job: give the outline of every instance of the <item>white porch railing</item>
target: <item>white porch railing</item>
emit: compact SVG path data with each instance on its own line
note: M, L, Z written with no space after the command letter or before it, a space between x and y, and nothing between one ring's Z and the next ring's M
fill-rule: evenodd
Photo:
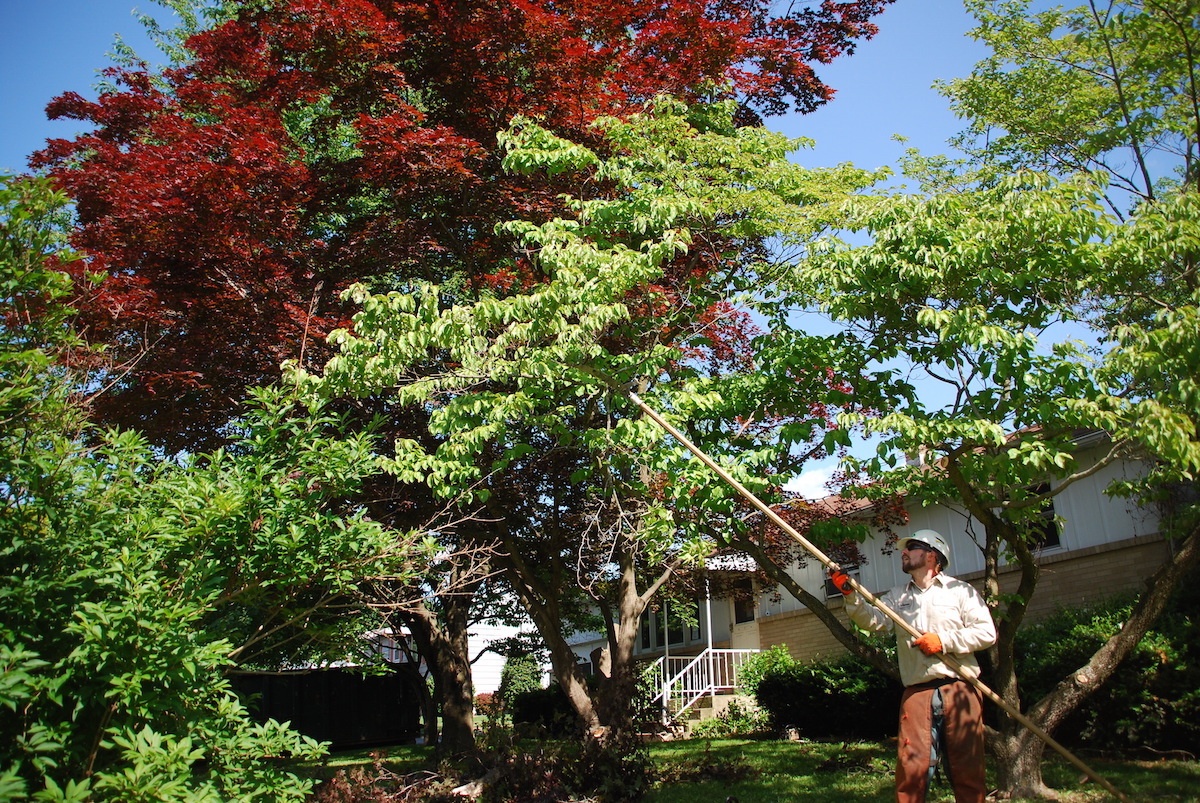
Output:
M697 656L670 656L659 658L646 669L656 693L652 703L661 706L663 724L669 726L686 711L705 697L733 690L736 686L738 669L753 655L760 651L755 649L707 649Z

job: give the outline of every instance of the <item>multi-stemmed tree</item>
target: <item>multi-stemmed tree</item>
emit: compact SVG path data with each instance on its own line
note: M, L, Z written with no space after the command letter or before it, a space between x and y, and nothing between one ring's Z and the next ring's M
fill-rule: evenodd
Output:
M908 386L908 401L875 415L849 418L882 438L880 457L865 464L880 488L902 492L924 501L955 501L980 529L988 597L997 617L999 640L992 652L992 685L1006 699L1050 733L1107 678L1153 624L1177 582L1198 559L1195 511L1184 508L1164 517L1164 535L1181 540L1122 628L1092 658L1039 701L1022 701L1015 672L1014 641L1038 582L1037 540L1043 511L1055 494L1123 457L1144 458L1152 474L1139 490L1149 499L1167 483L1194 485L1200 451L1197 375L1197 199L1196 147L1200 140L1197 70L1198 36L1190 3L1091 3L1074 11L1031 14L1027 4L970 4L982 23L976 33L995 50L970 77L946 84L946 91L970 124L960 143L969 149L971 173L955 174L945 162L915 158L910 162L929 194L871 197L851 206L848 227L869 236L869 246L831 248L803 264L797 276L897 380L922 375L921 387ZM1040 775L1041 740L1004 715L993 737L1001 788L1014 796L1051 796ZM1108 452L1089 465L1078 463L1074 439L1087 430L1108 434ZM1002 559L1020 567L1018 585L1003 594L997 582ZM893 467L896 453L926 455L921 468Z
M699 562L716 546L711 521L735 515L740 502L638 413L627 392L643 393L762 492L775 492L806 452L791 451L821 439L829 420L824 404L848 401L822 362L832 350L825 341L783 331L754 337L747 309L773 320L783 319L763 241L786 227L796 237L826 226L824 201L859 187L872 177L855 169L804 170L786 159L791 143L758 127L737 127L732 103L695 108L662 98L628 122L610 118L598 125L596 150L575 144L523 119L504 137L507 169L563 175L592 194L565 198L568 214L545 223L516 221L504 227L518 237L541 280L520 293L465 299L458 288L418 282L382 295L356 287L350 293L362 307L351 331L333 333L340 351L317 376L297 369L295 379L323 397L388 395L396 406L427 409L434 447L411 440L397 441L393 469L401 477L428 483L438 494L470 500L492 516L498 547L494 560L525 607L550 651L556 677L590 732L627 734L634 688L634 651L640 619L654 595L680 566ZM567 639L568 614L584 602L600 608L609 640L611 675L600 695L590 695ZM775 359L766 371L760 358L770 351Z

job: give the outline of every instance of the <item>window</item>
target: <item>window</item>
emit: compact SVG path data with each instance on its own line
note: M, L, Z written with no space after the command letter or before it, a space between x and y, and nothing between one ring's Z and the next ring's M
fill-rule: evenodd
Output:
M734 592L734 622L740 624L754 621L757 604L757 598L755 594L752 580L746 579L737 583Z
M661 648L665 645L683 645L685 640L686 629L682 618L670 615L669 608L666 615L661 611L652 613L648 611L643 615L640 626L640 650L648 650ZM697 633L692 640L698 640L698 627L692 627L692 631Z
M1031 534L1034 549L1039 550L1061 547L1061 535L1057 524L1053 498L1051 497L1046 500L1037 520L1033 525ZM1033 494L1038 495L1050 493L1050 486L1047 482L1030 489Z
M675 617L668 617L667 622L668 626L666 635L668 644L675 645L684 643L684 627L682 621ZM661 623L658 632L660 643L663 638L663 628Z

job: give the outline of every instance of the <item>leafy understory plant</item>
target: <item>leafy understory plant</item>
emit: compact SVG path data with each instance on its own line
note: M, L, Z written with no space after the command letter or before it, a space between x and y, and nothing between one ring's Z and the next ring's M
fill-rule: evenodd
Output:
M0 467L0 734L0 795L3 799L149 801L304 800L312 784L288 770L288 760L317 758L325 747L277 722L256 723L233 693L228 676L240 663L343 658L356 652L364 621L355 597L362 577L391 577L402 583L425 557L423 537L388 531L345 500L376 470L369 437L334 437L340 421L328 411L303 408L283 389L257 390L230 449L171 462L131 432L98 432L86 424L73 394L78 380L57 356L78 343L69 330L68 278L55 267L75 256L62 249L53 223L64 200L39 181L6 181L0 187L0 256L1 314Z

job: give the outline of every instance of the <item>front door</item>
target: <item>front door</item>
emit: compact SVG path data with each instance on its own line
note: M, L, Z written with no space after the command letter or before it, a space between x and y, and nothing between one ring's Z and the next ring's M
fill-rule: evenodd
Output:
M732 625L730 645L732 649L759 649L760 645L759 636L759 629L756 614L756 598L752 597L748 599L732 601Z

